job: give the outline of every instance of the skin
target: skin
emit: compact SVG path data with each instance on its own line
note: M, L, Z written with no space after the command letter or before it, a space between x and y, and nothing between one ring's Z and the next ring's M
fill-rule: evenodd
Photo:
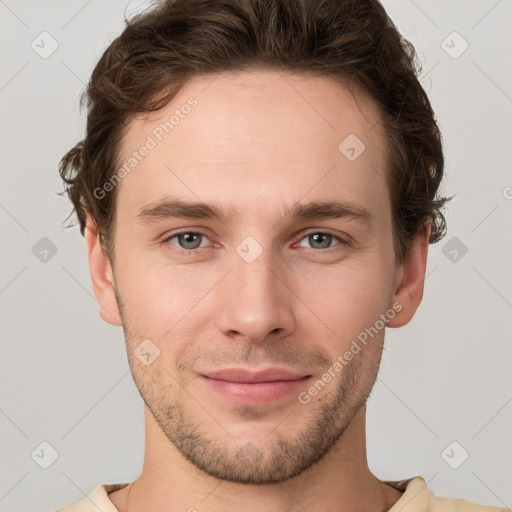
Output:
M366 402L377 377L384 341L384 328L306 405L299 402L296 392L264 405L238 404L208 388L199 374L204 371L237 366L255 370L277 365L319 380L365 328L371 327L395 303L402 307L386 325L395 329L410 322L422 299L430 228L420 231L404 263L397 266L393 252L390 198L384 177L387 149L376 105L361 93L355 94L327 77L285 76L268 70L195 78L160 112L132 120L124 139L121 162L146 141L149 134L193 95L199 103L118 185L115 233L115 261L111 262L100 244L93 218L87 218L86 240L91 276L102 319L124 329L131 373L145 403L146 442L143 469L130 491L129 486L108 495L120 512L188 510L228 511L388 511L402 493L381 482L367 467L365 425ZM210 219L163 219L152 225L137 222L140 209L168 195L187 201L203 201L239 211L228 223ZM329 199L352 201L366 208L374 218L370 225L348 217L299 221L282 216L285 206ZM350 134L357 134L367 148L355 161L349 161L337 147ZM250 235L259 243L262 253L249 264L235 249ZM133 352L147 338L161 351L152 363L144 366ZM171 236L181 231L204 234L195 241ZM336 236L316 241L310 235L327 232Z

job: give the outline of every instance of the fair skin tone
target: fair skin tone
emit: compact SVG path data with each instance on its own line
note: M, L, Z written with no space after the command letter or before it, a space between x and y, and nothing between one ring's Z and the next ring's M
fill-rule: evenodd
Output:
M387 152L376 106L361 94L354 95L331 79L298 75L284 77L271 70L195 78L161 111L132 121L124 138L122 162L193 95L198 102L118 185L113 266L99 243L93 218L87 218L86 240L92 281L102 319L124 329L131 373L145 403L146 444L143 470L133 485L108 495L120 512L206 510L210 512L287 511L387 511L402 494L379 480L367 467L365 426L366 401L376 379L384 340L383 328L306 404L298 400L298 393L308 391L365 330L386 314L387 327L401 327L410 321L422 300L429 231L420 232L403 265L396 264L393 249L390 199L384 179L384 156ZM223 368L242 368L252 372L272 367L286 369L303 378L292 391L259 402L255 384L245 384L246 393L236 397L219 391L204 374ZM146 216L143 223L140 212L171 196L174 200L208 203L233 214L229 219ZM352 215L295 218L284 210L301 204L334 201L366 211L368 218ZM366 146L360 156L351 162L337 147L350 134L355 134ZM160 354L148 365L135 356L141 341L149 339ZM246 253L259 256L248 261Z

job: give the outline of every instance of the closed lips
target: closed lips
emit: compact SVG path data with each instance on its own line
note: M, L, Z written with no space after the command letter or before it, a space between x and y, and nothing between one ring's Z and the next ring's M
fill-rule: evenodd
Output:
M238 368L239 369L226 369L203 373L202 375L210 379L241 383L260 383L282 381L294 381L303 379L308 377L311 375L300 374L283 369L276 368L272 368L256 372Z

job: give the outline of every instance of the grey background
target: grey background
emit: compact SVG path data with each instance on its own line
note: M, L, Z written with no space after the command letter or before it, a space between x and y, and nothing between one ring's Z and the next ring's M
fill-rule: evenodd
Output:
M91 286L84 242L77 228L65 230L62 224L71 207L66 198L55 195L63 189L56 170L59 159L84 133L85 114L78 111L78 97L103 50L123 28L123 17L141 8L144 2L81 0L52 1L0 0L0 115L1 157L0 220L2 239L0 283L1 338L0 377L0 511L49 511L75 502L99 484L131 481L142 469L144 441L143 404L129 373L122 330L102 322ZM457 195L447 208L448 234L439 244L430 247L424 300L412 322L400 330L388 329L381 370L368 407L368 457L371 470L381 479L400 479L422 474L437 495L464 498L483 504L512 507L512 388L511 383L512 227L512 70L510 65L512 0L388 1L383 3L404 34L416 45L424 66L422 81L430 96L444 135L447 174L443 192ZM44 60L30 45L45 30L59 43L55 52ZM51 450L40 443L48 442L59 456L46 470L39 466L50 461ZM470 456L455 470L447 464L460 462L465 450ZM466 51L455 58L465 43L454 31L470 44ZM47 248L49 238L56 254L40 252Z

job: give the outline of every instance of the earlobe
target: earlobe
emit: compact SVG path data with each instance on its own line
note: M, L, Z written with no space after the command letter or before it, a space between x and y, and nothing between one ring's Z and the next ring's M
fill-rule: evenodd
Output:
M121 326L122 322L117 303L114 288L115 286L113 273L109 259L100 242L95 222L89 214L86 220L85 237L91 278L94 291L99 307L99 314L104 321L115 326Z
M415 239L414 243L397 272L397 279L395 283L395 290L391 302L393 304L398 303L401 307L393 319L388 320L387 326L396 328L404 326L412 319L420 304L423 297L424 284L429 240L431 229L429 224L424 230L420 230Z

